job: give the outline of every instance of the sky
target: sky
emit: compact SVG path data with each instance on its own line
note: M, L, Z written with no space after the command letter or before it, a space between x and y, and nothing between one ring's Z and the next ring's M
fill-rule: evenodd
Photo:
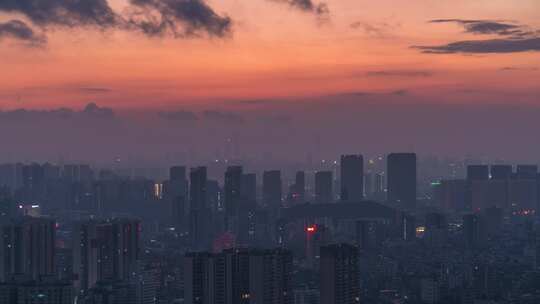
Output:
M257 141L247 129L275 135L274 145L286 142L303 143L313 149L337 154L339 146L374 151L386 149L419 150L432 153L494 153L501 157L535 158L540 146L536 141L527 152L501 148L492 131L500 128L506 138L520 146L534 141L526 127L538 127L530 113L537 113L540 99L540 2L536 0L456 0L448 1L414 0L402 1L332 0L90 0L82 2L71 0L0 0L0 123L14 130L33 128L21 125L21 115L32 121L48 121L38 130L26 130L30 135L45 130L50 134L58 134L52 125L61 128L56 115L75 117L84 115L122 118L124 124L133 125L163 135L171 122L182 124L182 132L215 135L218 143L235 136L248 145ZM370 134L377 138L367 147L363 144L349 145L342 138L325 140L326 133L356 134L358 129L371 129L372 124L385 126ZM456 138L455 130L464 126L476 127L480 129ZM412 137L404 141L393 133L403 125ZM8 137L13 143L10 154L16 156L25 144ZM218 150L201 140L200 149ZM119 133L118 138L136 132L130 129ZM438 135L423 134L435 126ZM270 148L258 147L260 154ZM52 155L60 148L49 148ZM488 142L479 144L479 137ZM58 145L65 144L60 136Z

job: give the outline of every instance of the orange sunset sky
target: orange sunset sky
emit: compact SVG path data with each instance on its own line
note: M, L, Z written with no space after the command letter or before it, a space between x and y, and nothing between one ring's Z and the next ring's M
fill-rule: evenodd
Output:
M323 1L265 0L228 0L188 1L202 3L219 18L231 18L225 34L212 34L200 23L196 35L176 37L168 31L158 35L148 35L137 29L88 23L65 24L57 20L45 21L11 3L18 0L0 0L0 109L71 107L81 108L90 101L118 109L197 107L220 101L282 98L290 101L355 92L387 93L408 90L414 97L407 101L469 103L512 102L538 105L540 90L540 0L460 0L444 1L422 0L327 0ZM133 4L125 0L95 1L107 4L121 19L133 8ZM14 20L21 20L34 34L30 37L21 35L9 24ZM176 21L181 31L185 25L179 17ZM161 17L157 9L151 15ZM474 43L453 45L465 41Z

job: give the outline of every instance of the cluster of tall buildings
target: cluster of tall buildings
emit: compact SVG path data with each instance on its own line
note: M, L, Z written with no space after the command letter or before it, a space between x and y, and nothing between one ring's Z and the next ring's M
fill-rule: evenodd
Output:
M248 171L247 166L231 165L216 174L209 166L172 166L165 180L124 176L112 170L95 170L86 165L14 164L0 165L0 303L24 303L141 304L191 303L196 304L282 304L431 303L477 304L480 299L500 304L525 303L525 294L534 304L540 297L533 287L540 277L540 228L537 211L540 205L540 177L536 166L481 165L470 165L463 179L443 178L430 182L431 194L419 189L418 159L414 153L392 153L383 158L365 160L361 154L344 155L329 166L288 170Z
M447 210L466 211L478 211L493 207L501 208L508 212L527 213L535 212L540 205L540 178L537 165L518 165L514 171L512 165L471 165L467 167L467 175L465 179L461 179L443 180L438 183L435 192L435 197L440 205Z

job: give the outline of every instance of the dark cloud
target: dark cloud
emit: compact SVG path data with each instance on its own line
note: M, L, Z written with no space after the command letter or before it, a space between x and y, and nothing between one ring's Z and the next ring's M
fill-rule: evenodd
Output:
M202 112L202 114L201 114L204 119L214 121L228 123L234 123L236 124L245 122L245 119L240 115L235 113L229 112L224 112L216 110L209 110Z
M94 26L104 28L114 26L118 21L118 17L111 8L106 0L6 0L0 0L0 11L8 13L17 13L22 14L35 24L43 27L54 26L66 26L70 27L81 26Z
M19 20L11 20L4 23L0 23L0 40L4 38L9 38L19 40L26 42L30 46L34 46L39 47L45 45L48 39L42 34L38 34L29 26L25 23Z
M400 96L404 96L409 94L409 91L404 89L399 89L401 90L396 90L390 93L392 95Z
M93 27L103 30L116 29L131 31L140 31L150 37L171 35L176 38L209 37L226 37L232 32L232 20L227 16L218 15L204 0L130 0L129 5L123 14L116 13L110 6L108 0L0 0L0 13L24 15L32 24L43 30L50 28L70 28ZM46 37L36 35L29 26L20 22L11 21L2 25L0 36L8 36L45 45Z
M509 53L533 51L540 51L540 37L536 38L524 39L499 39L483 40L461 41L450 43L445 45L433 46L413 46L413 48L421 50L423 53L436 54L451 54L460 53L471 54L494 53Z
M464 27L467 33L478 34L485 34L510 35L519 35L524 33L521 25L514 24L496 21L486 20L476 20L454 19L437 19L435 20L431 20L430 23L456 23Z
M175 121L194 121L198 120L198 118L196 114L190 111L186 111L180 110L179 111L175 111L161 112L158 113L159 117L160 117L166 120Z
M361 21L357 21L350 25L351 28L357 30L361 30L365 35L370 37L382 39L389 38L393 37L393 32L396 28L400 27L400 24L393 24L385 22L377 23L370 23Z
M77 88L77 91L84 93L92 94L101 93L107 93L112 92L112 89L108 88L100 87L79 87L81 88Z
M538 68L536 67L520 67L506 66L508 67L503 67L498 70L504 72L513 71L538 71Z
M76 113L70 109L60 108L61 109L49 110L42 110L44 111L37 110L17 109L9 111L0 111L0 121L7 121L22 122L26 120L33 120L33 121L45 119L59 119L70 118Z
M413 78L418 77L422 78L423 77L429 77L433 76L433 72L425 70L382 70L380 71L369 71L364 74L368 77L411 77Z
M399 97L407 95L411 92L405 89L399 89L397 90L386 92L370 92L366 91L348 92L341 93L333 95L325 96L328 97L345 97L364 98L369 99L373 98L375 99L386 96L395 96Z
M418 49L424 53L435 54L452 54L457 53L472 54L495 53L509 53L533 51L540 51L540 33L529 29L523 25L487 20L446 19L438 19L436 20L431 20L430 23L456 23L462 25L467 33L480 34L485 35L487 34L503 36L497 39L477 40L458 41L436 46L413 46L412 48Z
M311 0L269 0L274 2L285 3L289 5L294 8L298 9L302 11L312 13L316 15L320 18L325 19L329 17L330 13L328 6L325 2L316 3Z
M89 103L80 113L87 116L106 118L111 118L115 116L115 115L114 111L110 108L105 107L101 107L94 103Z
M129 26L139 29L145 34L149 36L160 36L171 34L176 38L195 37L201 36L205 34L211 37L225 37L232 33L232 20L227 16L222 16L218 14L207 4L202 0L131 0L132 7L129 10L127 20Z
M269 99L253 99L251 100L241 100L237 102L238 104L245 105L263 105L272 104L280 101Z
M101 107L93 103L88 103L82 111L77 111L66 108L60 108L48 110L31 110L22 108L8 111L0 111L0 120L9 120L21 122L28 120L49 120L77 118L112 118L116 116L112 109L105 107Z
M336 96L341 97L363 97L370 96L374 95L374 93L361 91L358 91L354 92L347 92L341 93L334 95L326 96L328 97L332 97Z

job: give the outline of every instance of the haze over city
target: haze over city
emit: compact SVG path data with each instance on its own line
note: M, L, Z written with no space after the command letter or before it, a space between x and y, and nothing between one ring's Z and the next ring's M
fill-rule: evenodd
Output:
M507 1L408 1L406 5L388 1L240 1L87 1L84 6L71 5L69 1L1 1L0 6L0 70L0 132L6 143L0 158L10 160L22 156L26 159L60 159L108 161L115 157L160 160L165 150L180 153L192 152L210 158L226 154L221 148L229 139L245 154L261 155L269 151L280 159L305 159L307 150L313 151L313 158L323 159L342 151L362 150L374 154L397 150L458 157L474 156L514 160L536 160L540 145L530 130L538 127L540 23L539 3L533 0ZM191 144L189 148L182 144L188 138Z

